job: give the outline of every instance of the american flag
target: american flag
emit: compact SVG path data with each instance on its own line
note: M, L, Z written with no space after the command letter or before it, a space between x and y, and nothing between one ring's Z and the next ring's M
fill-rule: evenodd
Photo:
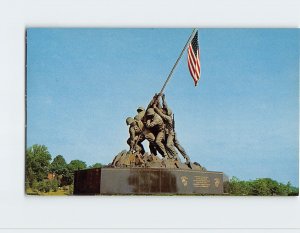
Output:
M195 83L195 86L197 86L197 82L199 81L201 73L200 58L200 54L198 42L198 31L197 31L191 42L188 47L188 65L190 73Z

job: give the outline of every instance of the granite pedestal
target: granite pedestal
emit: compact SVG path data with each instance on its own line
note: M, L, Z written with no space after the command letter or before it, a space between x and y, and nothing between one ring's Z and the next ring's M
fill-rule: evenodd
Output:
M223 173L221 172L189 170L183 169L151 168L95 168L93 169L89 169L76 171L74 175L74 195L162 195L167 194L171 195L182 194L205 194L218 195L223 194Z

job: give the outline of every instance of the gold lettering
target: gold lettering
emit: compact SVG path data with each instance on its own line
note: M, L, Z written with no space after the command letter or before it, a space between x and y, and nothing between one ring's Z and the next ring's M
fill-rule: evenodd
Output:
M209 177L205 176L194 176L193 185L195 186L193 187L206 188L210 187L210 181Z

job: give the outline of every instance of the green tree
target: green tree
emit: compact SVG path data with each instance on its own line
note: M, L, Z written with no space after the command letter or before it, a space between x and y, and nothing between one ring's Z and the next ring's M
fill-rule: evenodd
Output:
M72 185L69 186L68 194L71 195L73 195L74 187L73 183Z
M261 178L253 181L252 182L252 189L250 193L250 195L266 196L279 195L279 193L280 187L278 182L269 178Z
M49 192L50 191L52 186L52 182L49 180L45 180L43 181L44 183L44 190L42 191L46 192Z
M100 163L96 163L90 166L88 167L91 168L101 168L103 165Z
M46 146L42 145L39 145L35 144L27 149L25 155L25 174L27 182L29 182L29 186L31 187L34 180L38 181L42 181L43 179L47 177L47 174L49 170L50 160L51 160L51 156Z
M252 186L251 195L262 196L266 196L270 195L270 191L268 186L266 182L262 179L256 179L256 180L252 182Z
M299 189L291 186L291 184L289 181L286 185L278 182L269 178L260 178L253 181L252 180L248 181L241 181L237 178L236 177L232 177L229 182L229 193L232 195L245 195L266 196L273 196L278 195L282 196L293 195L298 195L299 191Z
M67 166L69 171L75 172L74 171L83 169L87 168L87 167L86 163L80 160L72 160Z
M229 191L231 195L249 195L250 189L251 188L249 182L245 181L241 181L236 177L232 177L229 182Z
M67 164L63 156L61 155L57 155L53 160L50 166L50 171L56 175L56 178L59 184L60 185L62 177L67 175L66 174L68 173Z
M51 188L55 193L58 189L59 183L57 183L59 182L55 179L51 181Z
M67 172L64 178L65 179L65 183L69 185L73 184L74 178L74 171L83 169L87 168L87 167L86 163L80 160L72 160L67 166Z
M297 187L291 186L289 187L290 189L288 195L291 196L299 196L299 188Z
M48 180L44 180L39 182L38 181L37 190L40 192L49 192L51 188L51 185L49 181Z
M33 180L32 185L32 190L34 191L38 191L39 183L35 180Z

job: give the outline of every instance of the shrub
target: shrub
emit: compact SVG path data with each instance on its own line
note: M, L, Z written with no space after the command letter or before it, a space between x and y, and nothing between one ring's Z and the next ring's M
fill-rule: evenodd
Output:
M51 188L55 193L57 191L59 186L59 182L55 179L51 181Z
M69 186L69 190L68 194L71 195L73 195L74 185L73 184Z

